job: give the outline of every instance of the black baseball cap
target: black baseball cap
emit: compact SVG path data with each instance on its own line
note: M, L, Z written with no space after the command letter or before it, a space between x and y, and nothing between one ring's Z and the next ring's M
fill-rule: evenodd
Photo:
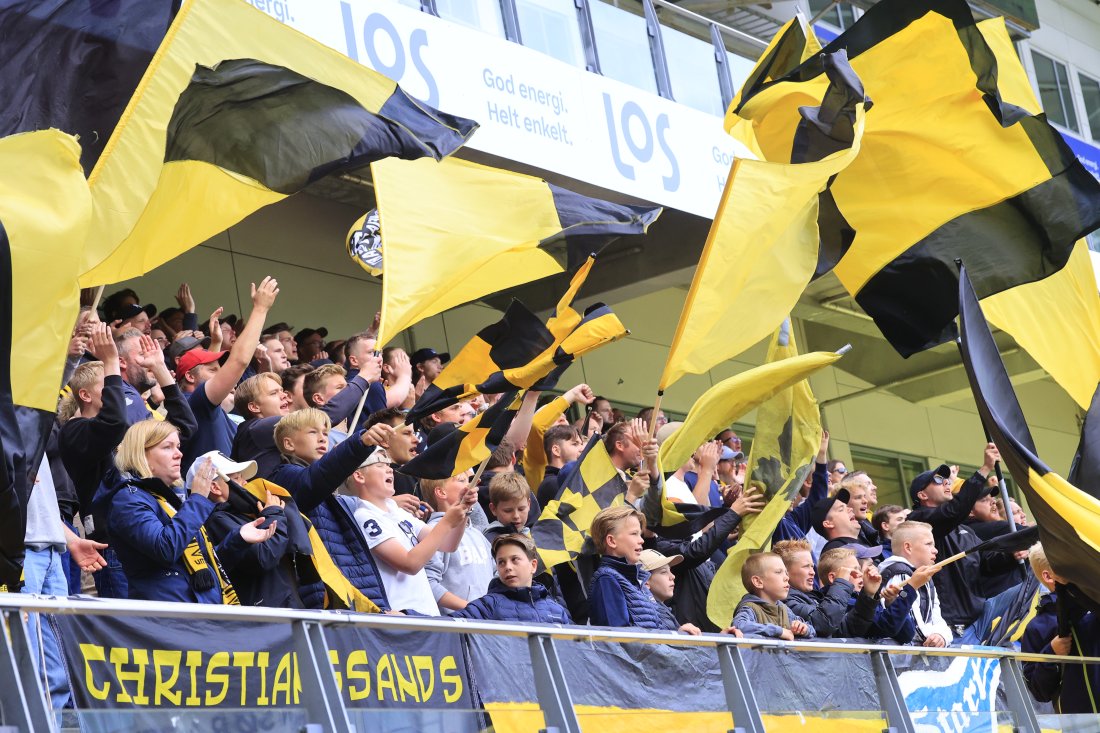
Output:
M156 306L152 304L141 305L139 304L128 304L121 307L115 315L116 317L112 320L128 320L135 317L144 312L148 317L152 318L157 312Z
M315 334L319 334L323 339L328 337L328 328L320 327L316 329L310 328L304 328L294 336L296 342L300 344L306 339Z
M936 468L922 473L915 477L911 484L909 492L911 500L915 506L919 504L918 493L925 490L937 475L947 480L951 480L951 472L950 467L946 464L942 464Z
M284 322L278 322L267 327L262 331L262 335L272 335L277 334L283 331L293 331L293 327Z
M411 365L415 367L418 364L429 360L433 358L439 358L442 364L450 361L450 354L446 352L440 353L435 351L432 347L419 349L412 354L410 358Z
M823 537L826 537L826 531L822 524L833 507L838 502L847 505L850 500L850 494L847 489L841 488L832 496L819 501L811 508L811 520L813 528Z

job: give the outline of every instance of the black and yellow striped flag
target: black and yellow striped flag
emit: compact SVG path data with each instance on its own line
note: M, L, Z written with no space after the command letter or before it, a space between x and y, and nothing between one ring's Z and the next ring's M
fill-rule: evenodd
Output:
M1039 527L1043 548L1054 571L1076 586L1096 603L1100 603L1100 500L1092 493L1081 490L1052 471L1037 455L1033 439L998 350L968 277L969 267L960 271L958 299L962 357L982 422L1022 491Z
M448 157L437 165L427 161L382 161L371 166L379 206L385 272L378 344L382 345L421 320L496 292L566 271L619 236L644 233L663 210L659 207L633 206L596 199L563 189L539 178Z
M258 209L278 201L325 175L363 166L385 157L441 159L462 145L477 126L473 121L444 114L408 96L391 80L237 0L189 0L183 4L89 179L95 207L94 232L84 256L82 284L88 287L138 276L228 228Z
M500 320L482 329L453 357L408 413L405 421L412 423L456 403L462 399L479 393L476 385L500 370L525 366L553 345L554 337L541 320L520 301L513 299Z
M91 213L91 199L80 163L80 148L75 139L54 129L13 135L0 139L0 363L0 569L0 582L17 589L20 578L27 504L54 419L69 340L79 309L79 254Z
M844 50L870 101L860 152L823 192L817 225L820 230L819 275L835 264L834 273L904 357L954 338L958 279L954 258L965 260L980 298L1050 276L1064 267L1077 240L1100 226L1100 184L1087 172L1040 110L1000 18L977 23L965 0L882 0L818 54L806 54L806 34L783 33L766 74L756 74L730 106L726 129L771 161L788 161L799 151L799 133L804 127L800 110L822 98L827 85L824 57Z
M532 530L532 535L541 558L547 568L573 560L582 550L594 517L602 510L625 502L626 482L611 461L603 442L599 436L593 436L571 470L559 479L560 488L557 496L546 505Z
M436 442L400 468L401 473L419 478L434 479L449 478L479 465L493 453L505 437L512 422L521 405L523 395L513 392L501 396L496 403L471 420Z

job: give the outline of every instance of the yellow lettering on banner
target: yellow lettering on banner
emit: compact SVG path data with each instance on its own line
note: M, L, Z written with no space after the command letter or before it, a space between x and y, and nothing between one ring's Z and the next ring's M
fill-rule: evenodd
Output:
M199 706L201 701L197 693L198 669L202 663L202 652L195 650L189 650L186 655L186 665L189 669L190 681L190 694L183 703L187 706Z
M292 653L293 677L293 700L295 705L300 703L301 682L299 672L299 668L298 657L296 653Z
M281 692L284 696L284 700L283 704L287 705L291 704L291 696L292 682L291 678L292 672L291 663L292 653L286 653L280 659L276 668L271 695L273 705L279 705L279 695Z
M363 700L369 697L371 688L371 676L369 666L369 659L365 650L355 650L348 655L346 676L348 687L348 696L351 701ZM362 682L361 688L357 688L354 682Z
M425 655L417 655L412 657L413 662L419 683L420 693L420 697L423 702L429 702L434 691L435 679L435 667L433 657ZM427 674L427 681L425 684L425 671Z
M339 650L335 649L329 649L328 651L330 664L333 668L333 673L335 677L337 688L343 690L343 683L339 657Z
M224 701L228 691L229 681L229 675L224 673L216 673L215 669L227 667L231 658L229 652L216 652L211 655L206 668L205 678L207 685L212 686L219 683L223 686L219 694L212 694L211 689L207 689L205 695L205 706L217 705Z
M104 647L99 645L80 643L79 648L84 660L85 674L85 686L91 696L97 700L106 700L110 690L110 681L105 681L102 686L96 686L91 666L91 662L106 662L106 653Z
M260 693L257 699L257 706L266 706L271 702L267 695L267 670L270 656L269 652L259 652L257 655L257 664L260 674Z
M382 656L377 665L377 696L380 701L384 701L384 690L390 690L392 698L394 702L398 702L398 696L396 686L393 677L393 655L386 654Z
M405 654L404 659L405 669L408 675L407 677L403 675L395 657L394 658L394 671L397 678L397 682L402 703L406 701L406 696L411 697L415 702L420 702L419 692L412 662L409 656Z
M460 699L463 693L463 688L461 676L457 671L457 665L454 656L446 656L440 663L440 676L441 684L444 685L444 699L448 704L453 703ZM445 687L448 685L452 686L450 690Z
M243 708L248 705L247 696L247 669L255 663L256 652L233 652L233 664L241 670L240 681L240 704Z
M179 676L179 669L183 654L181 650L152 650L152 661L155 674L154 705L161 705L164 700L175 706L180 706L183 692L174 689ZM165 669L169 671L170 675L166 680L164 674Z
M145 669L148 664L148 651L144 649L133 649L133 671L124 671L123 667L130 664L130 649L114 647L110 651L110 661L115 667L115 675L119 682L119 691L116 697L117 701L123 703L132 703L136 705L145 705L149 704L149 699L145 694ZM132 697L126 690L125 682L134 682L134 694Z

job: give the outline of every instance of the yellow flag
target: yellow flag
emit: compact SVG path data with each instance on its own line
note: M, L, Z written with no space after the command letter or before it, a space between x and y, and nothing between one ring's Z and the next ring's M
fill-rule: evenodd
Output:
M696 400L681 427L662 444L660 452L661 464L674 469L685 464L699 447L733 422L781 392L841 358L841 353L814 352L769 362L731 377L713 386Z
M94 205L93 227L82 261L83 286L110 283L141 275L245 218L248 214L286 197L326 174L362 166L387 155L443 157L459 147L476 128L475 122L443 114L407 96L393 81L239 0L187 0L181 7L90 176Z
M53 413L56 409L68 343L79 309L80 256L91 213L91 198L80 163L80 148L74 137L52 130L19 134L0 139L0 257L9 260L2 286L10 300L10 322L0 324L12 336L9 374L13 403Z
M760 406L757 412L757 432L753 439L748 468L747 484L762 492L767 500L764 510L758 515L746 517L741 526L741 536L716 574L708 594L707 615L721 629L729 625L739 601L746 591L741 581L741 568L750 553L768 549L775 530L812 467L821 442L820 413L808 381L802 380L776 394ZM768 363L782 363L798 356L793 336L786 325L776 333L769 349Z
M736 159L691 285L658 388L662 391L686 373L699 374L751 347L772 332L788 315L814 274L818 259L819 237L818 228L819 196L832 177L849 166L859 153L865 118L863 103L857 105L854 138L851 147L814 162L792 164Z
M399 333L423 319L489 294L565 271L566 261L556 243L578 235L611 237L644 232L660 213L661 208L629 206L573 194L538 178L452 158L441 162L385 160L372 165L381 222L385 272L378 345L382 346Z

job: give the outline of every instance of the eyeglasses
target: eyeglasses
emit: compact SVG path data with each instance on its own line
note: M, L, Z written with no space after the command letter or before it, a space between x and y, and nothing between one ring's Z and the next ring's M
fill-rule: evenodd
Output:
M834 468L832 472L837 473L843 475L849 472L848 471L847 469L843 467L837 467L839 468Z
M947 480L942 476L937 474L932 476L932 482L938 485L943 485Z

